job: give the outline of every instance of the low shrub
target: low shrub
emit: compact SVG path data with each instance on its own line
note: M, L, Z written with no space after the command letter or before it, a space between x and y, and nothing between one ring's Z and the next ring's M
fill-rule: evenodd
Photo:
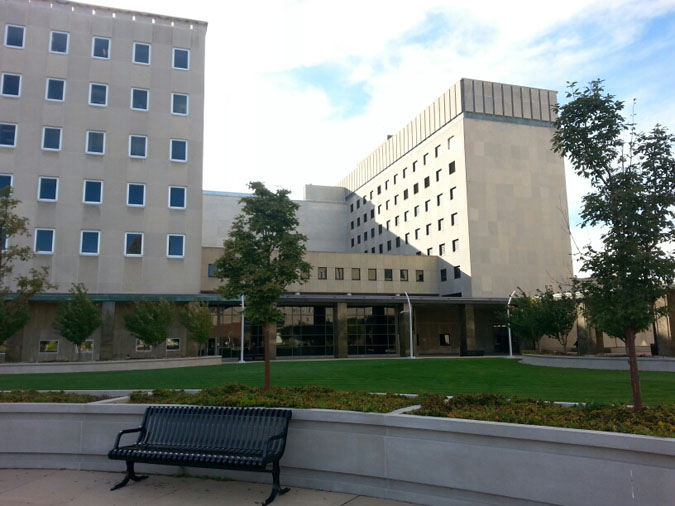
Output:
M108 398L104 396L97 396L85 394L69 393L61 391L40 392L35 390L17 390L6 392L0 392L0 402L5 403L89 403Z
M219 386L207 388L196 394L189 394L181 390L154 390L151 395L144 392L133 392L130 396L130 402L149 404L186 404L212 406L261 407L278 407L312 409L310 408L386 413L415 404L417 402L404 396L392 394L377 395L364 392L346 392L320 386L274 387L267 392L261 388L235 384L227 384Z
M629 433L662 437L675 437L675 406L656 406L637 412L626 406L595 403L570 407L565 407L546 401L493 394L460 394L448 400L442 395L425 394L420 397L421 408L412 414L418 415L468 419L520 424L551 426L591 430Z

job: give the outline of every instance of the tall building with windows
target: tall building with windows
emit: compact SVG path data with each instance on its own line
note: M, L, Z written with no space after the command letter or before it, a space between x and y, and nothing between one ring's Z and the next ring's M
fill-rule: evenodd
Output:
M132 300L134 294L197 295L200 291L202 193L202 167L205 22L70 2L38 0L0 0L0 186L12 185L14 196L22 202L17 213L30 219L31 238L9 238L19 244L28 244L35 252L35 260L22 268L48 266L57 293L66 293L73 282L82 282L99 297L111 318L122 316L115 309L115 300ZM49 329L29 328L26 332L38 340L53 340ZM102 344L110 356L126 354L114 348L112 328Z

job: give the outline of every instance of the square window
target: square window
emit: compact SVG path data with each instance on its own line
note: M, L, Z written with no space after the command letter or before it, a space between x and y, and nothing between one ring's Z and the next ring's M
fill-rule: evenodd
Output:
M449 174L451 174L455 173L456 170L455 163L454 161L449 164Z
M208 264L207 271L207 277L212 278L218 277L217 276L217 268L215 264Z
M110 59L110 39L101 37L94 36L92 43L92 57L100 59Z
M360 268L353 268L351 269L352 273L352 280L360 280Z
M399 248L401 245L401 238L396 236L395 243L396 248Z
M424 187L426 188L430 186L430 177L428 176L424 178Z
M414 233L414 237L415 239L419 239L420 229L421 228L416 228L418 229L415 229Z
M437 195L437 206L440 206L442 201L442 194L438 194L440 195Z
M429 210L430 204L430 200L426 200L428 201L425 201L425 212L428 212Z
M187 49L173 48L173 68L181 70L189 70L189 61L190 51Z
M442 173L442 169L438 169L436 172L436 182L440 181L440 178Z
M21 89L21 75L17 74L2 73L2 81L0 87L0 95L15 98L20 97Z
M169 234L167 238L167 256L173 258L184 258L184 249L185 235L179 235Z
M387 281L393 281L393 270L391 269L384 269L384 280Z
M52 53L56 53L67 54L69 49L69 33L65 32L60 32L52 31L50 35L50 42L49 51Z
M53 254L54 248L54 229L35 229L35 242L34 249L37 254Z
M7 24L5 30L5 46L15 48L24 48L25 30L24 26L12 25Z
M127 188L127 205L137 207L145 207L145 184L137 183L128 183Z
M103 155L105 152L105 139L106 137L105 132L88 131L86 139L86 153L94 155Z
M355 242L354 238L351 238L351 247L353 248L355 244Z
M440 280L443 282L447 281L447 268L446 270L445 268L440 270Z
M58 197L58 178L42 177L39 178L38 199L40 201L44 201L53 202L57 201Z
M459 213L452 213L451 218L451 226L455 226L457 221L457 214Z
M405 189L403 193L403 196L404 200L407 200L409 196L409 194L408 189Z
M172 139L170 144L171 148L170 153L170 160L176 162L187 162L188 142L189 141L185 140Z
M369 268L368 271L368 280L371 281L376 281L377 279L377 271L378 270Z
M169 208L176 209L186 209L186 187L169 187Z
M444 219L442 218L438 220L438 230L440 231L444 230Z
M439 145L438 144L435 148L435 157L438 157L439 155L440 150L441 146Z
M383 226L384 225L380 224L378 226L378 233L380 236L383 232Z
M379 244L379 253L382 254L383 252L383 244Z
M393 177L393 184L396 185L397 183L397 179L398 175L396 173Z
M448 138L447 143L448 149L450 150L454 148L454 136L452 136Z
M58 353L58 348L59 340L39 340L39 353Z
M453 270L454 275L454 279L458 279L461 277L461 273L460 266L455 266Z
M166 341L166 350L169 351L180 351L180 345L181 339L179 338L167 338Z
M85 180L83 188L83 203L88 204L102 204L103 181L97 181Z
M457 252L459 249L459 239L454 239L452 242L452 250L453 252Z
M0 191L4 190L5 188L10 187L12 186L12 182L13 176L8 174L0 174Z
M414 215L416 218L419 214L419 206L415 206L414 209Z
M427 248L427 256L431 256L433 253L433 248Z
M424 282L424 271L422 270L416 270L416 281L419 282Z
M337 268L336 266L335 271L335 280L344 280L344 268Z
M375 214L375 210L373 209L371 209L370 212L370 217L371 219L374 218Z
M423 165L426 165L427 163L428 158L429 154L427 152L425 155L424 153L423 160Z
M151 351L151 346L140 339L136 339L136 348L135 348L137 352L146 352Z
M131 103L130 108L134 110L147 111L149 108L149 90L145 89L131 88Z
M439 246L439 256L441 256L445 255L445 243L441 243Z
M5 147L16 147L16 139L17 125L13 124L4 123L0 123L0 146Z
M133 52L132 59L133 63L140 64L149 65L151 61L151 45L147 43L134 42L133 47Z
M406 233L405 236L405 244L409 244L409 239L410 233Z
M100 240L100 231L90 231L82 230L81 235L80 254L83 255L94 256L99 254Z
M171 110L172 114L179 115L189 115L189 95L186 94L172 93L172 105Z
M388 240L387 243L387 251L391 251L392 247L392 243L391 240Z
M103 107L107 106L107 95L108 87L106 84L96 83L90 83L89 105Z
M397 205L398 203L398 195L395 195L394 198L394 205Z
M147 158L147 137L145 136L129 135L129 156L133 158Z
M327 267L317 267L317 278L320 280L327 280Z
M401 269L400 272L400 280L404 282L407 282L409 278L408 277L408 270L406 269Z
M125 235L125 256L143 256L143 233L130 233L126 232Z
M431 224L429 224L431 223L427 224L425 228L426 230L426 235L430 235L431 229Z
M450 189L450 200L452 200L456 197L455 196L456 187L454 187Z
M402 178L404 179L406 178L407 168L404 168L402 172Z
M416 194L419 192L419 184L417 183L415 183L413 187L413 191L415 195Z
M65 95L66 81L62 79L47 78L46 83L46 92L45 96L46 100L51 101L65 101Z
M416 172L416 166L418 162L416 161L414 161L412 165L412 171L413 173Z
M52 151L61 151L61 135L62 129L57 127L43 127L42 148L43 150Z

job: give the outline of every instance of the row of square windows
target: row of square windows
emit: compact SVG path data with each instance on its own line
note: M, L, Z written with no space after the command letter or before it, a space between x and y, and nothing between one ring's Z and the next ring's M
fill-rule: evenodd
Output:
M452 252L459 252L459 239L453 239L451 243ZM441 243L438 247L438 255L443 257L446 253L446 243ZM395 248L400 248L402 244L401 237L395 237ZM387 240L386 245L386 250L390 251L393 249L392 240ZM377 250L380 254L384 253L385 245L382 243L378 245ZM405 245L409 244L409 239L410 233L406 233L404 239ZM418 239L420 235L420 229L415 229L415 239ZM428 248L426 253L430 256L433 255L433 248ZM359 235L357 238L356 245L361 244L361 238ZM370 249L370 253L376 253L376 247L374 246ZM353 238L351 240L352 249L355 247L355 242ZM430 223L427 227L427 235L430 235ZM367 240L367 233L364 233L364 244ZM373 236L374 230L373 228L371 231L371 236ZM369 252L366 248L363 253L367 253ZM421 255L422 253L418 251L417 255Z
M369 201L365 196L356 201L356 211L360 208L362 203L364 205ZM451 175L456 172L455 161L449 163L448 172ZM444 169L437 169L435 175L435 181L439 183ZM430 176L426 176L423 182L425 190L431 186ZM414 183L412 189L413 195L418 194L420 190L419 183ZM403 200L407 200L410 194L409 189L405 189L402 194ZM456 187L450 188L450 200L454 200ZM395 194L393 200L394 205L398 205L399 199L399 194ZM389 210L391 201L389 199L384 202L385 210ZM442 193L436 196L437 205L441 205ZM377 205L377 214L382 213L382 204ZM355 209L354 202L350 206L350 212L354 213ZM375 214L375 209L370 209L370 217L373 218ZM364 212L364 222L367 222L368 214ZM427 211L430 200L426 200L425 207ZM378 186L377 194L381 194L381 186ZM373 190L370 193L370 202L373 198ZM388 186L388 179L385 183L385 190ZM393 180L396 181L396 175Z
M353 202L350 205L350 212L354 212L355 208L359 209L362 203L364 206L368 200L372 201L375 194L380 195L382 192L382 185L378 185L375 190L369 191L369 199L365 196L359 197L355 194L351 194L350 198L357 196L356 207ZM447 146L449 151L453 149L455 144L454 136L450 136L447 141ZM449 174L453 174L456 170L454 161L449 163ZM439 182L442 174L442 169L438 169L435 174L436 181ZM435 158L439 157L441 146L440 144L434 148ZM430 187L430 176L424 178L424 188ZM423 155L423 165L427 165L429 156L429 152ZM416 194L419 190L419 183L413 184L413 192ZM402 170L402 179L406 179L408 169L407 167ZM414 161L412 165L412 173L416 172L418 161ZM384 190L389 190L389 178L384 183ZM394 174L393 179L393 184L396 185L398 181L398 174ZM408 199L408 190L404 190L404 199Z
M37 200L44 202L58 202L59 178L55 177L39 177ZM99 205L103 203L103 181L85 180L83 184L83 204ZM127 183L127 206L134 207L145 207L146 197L146 185L143 183ZM168 205L169 209L183 210L186 209L186 187L173 186L169 186L168 191ZM14 176L6 174L0 174L0 190L8 186L12 186Z
M413 207L413 216L417 218L420 214L420 205ZM456 187L450 188L449 196L449 200L454 200L455 197ZM452 226L456 225L457 217L457 213L451 213L451 224ZM436 205L439 206L442 204L443 193L436 196ZM424 206L425 212L429 212L431 204L431 200L426 200ZM394 225L397 226L400 224L400 215L394 216ZM405 211L403 215L403 221L406 222L409 220L409 211ZM439 230L443 230L444 220L441 218L438 223L439 225ZM375 219L375 209L370 209L370 219ZM367 223L368 219L368 213L363 213L363 224ZM357 217L356 222L356 227L361 226L361 217ZM391 220L386 220L386 230L390 229ZM355 223L353 219L350 224L351 230L355 229ZM377 211L379 215L381 212L381 205L379 205ZM389 209L388 200L385 209ZM382 225L379 225L381 234Z
M34 239L34 250L36 254L43 255L54 255L55 229L43 228L35 228ZM95 230L81 230L80 235L80 255L87 256L98 256L100 252L101 231ZM124 247L124 255L130 257L142 257L144 254L144 233L140 232L125 232ZM179 234L167 234L167 239L166 256L169 258L184 258L185 254L185 235ZM2 245L4 250L8 248L9 238L5 237Z
M62 148L62 128L44 126L42 132L41 148L45 151L59 152ZM87 131L85 141L85 153L91 155L104 155L106 146L106 132L94 131ZM141 135L129 135L128 154L129 158L147 158L148 148L148 137ZM169 160L173 162L186 163L188 159L188 140L182 139L170 139L169 148ZM16 147L18 125L10 123L0 123L0 147L12 148Z
M22 74L3 73L0 80L0 96L12 98L17 98L21 97L22 81ZM66 80L57 78L47 78L45 88L45 100L64 103L66 94ZM88 104L97 107L108 107L108 84L90 82ZM149 89L131 87L130 96L130 109L137 111L149 111L150 106ZM170 112L175 115L184 116L189 115L189 94L179 93L171 93Z
M59 339L51 339L49 340L39 340L38 353L58 353L59 345ZM181 338L166 338L166 351L180 351L181 347ZM94 353L94 343L93 339L87 339L78 346L78 352L83 353ZM140 339L136 338L136 351L139 352L151 351L152 347ZM68 346L72 346L71 342Z
M26 27L19 25L6 24L5 28L4 45L9 48L20 49L25 49ZM61 54L68 54L70 45L70 32L56 31L51 31L48 49L50 53ZM91 58L110 60L111 39L106 37L92 36ZM151 43L134 42L132 46L132 63L146 65L151 65ZM190 58L190 50L183 48L173 48L172 59L172 68L179 70L189 70Z

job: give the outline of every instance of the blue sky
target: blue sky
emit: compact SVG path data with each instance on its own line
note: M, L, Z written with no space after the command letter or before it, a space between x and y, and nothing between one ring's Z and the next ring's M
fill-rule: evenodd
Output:
M192 0L92 0L96 3L209 21L207 36L204 189L241 192L251 178L291 190L294 197L301 198L304 183L333 185L390 134L398 130L460 78L464 77L558 90L562 102L567 80L584 84L595 78L606 79L606 89L628 104L635 98L638 129L647 130L658 121L675 132L675 0L618 0L547 2L527 0L469 2L449 0L344 0L335 3L324 0L232 1ZM588 187L568 170L568 192L571 222L575 226L580 198ZM578 244L592 240L597 233L573 229Z

